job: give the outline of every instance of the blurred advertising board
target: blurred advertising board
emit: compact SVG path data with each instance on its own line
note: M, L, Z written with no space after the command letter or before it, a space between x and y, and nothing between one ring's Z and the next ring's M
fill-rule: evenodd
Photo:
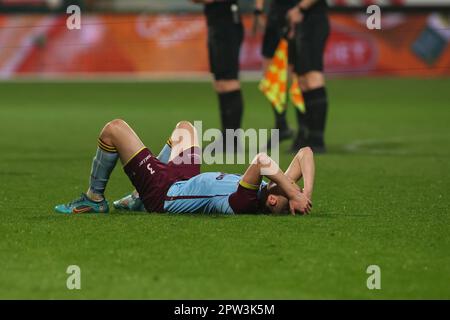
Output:
M86 8L86 3L93 3L92 0L0 0L0 12L8 13L35 12L54 12L52 11L64 12L67 7L72 4L77 5L84 9Z
M130 75L155 75L208 74L206 42L206 28L204 18L201 14L118 15L90 14L82 16L82 30L67 30L65 15L0 15L0 77L7 78L18 76L59 76L125 74ZM450 26L449 17L438 13L416 14L385 13L382 18L382 30L367 30L365 14L343 14L333 13L331 17L332 32L326 48L326 73L349 76L359 75L450 76ZM243 71L258 71L261 67L261 35L253 36L251 32L252 16L244 16L247 33L241 54L241 66Z

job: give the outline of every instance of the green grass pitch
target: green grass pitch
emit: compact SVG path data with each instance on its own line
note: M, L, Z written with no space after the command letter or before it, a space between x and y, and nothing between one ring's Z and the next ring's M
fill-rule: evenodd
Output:
M219 123L215 96L209 83L20 83L2 82L0 89L0 298L82 299L86 298L229 299L389 298L450 298L450 202L448 198L450 163L450 79L380 79L330 79L329 90L331 109L327 134L330 153L316 157L317 172L313 214L309 216L235 216L124 214L64 216L53 213L53 205L71 200L87 189L88 175L98 133L104 123L114 118L123 118L132 125L151 149L159 151L175 123L182 119L204 121L204 127L217 127ZM271 109L252 81L244 84L246 106L244 127L270 128L273 122ZM112 200L123 195L132 188L119 165L108 186L107 197ZM68 265L78 265L81 269L81 290L67 290L66 284ZM381 290L368 290L366 267L377 264L381 269ZM240 173L244 166L216 166L202 169ZM281 156L282 167L288 166L291 157L284 152ZM290 109L289 118L295 127L294 111ZM288 150L289 144L283 142L282 151Z

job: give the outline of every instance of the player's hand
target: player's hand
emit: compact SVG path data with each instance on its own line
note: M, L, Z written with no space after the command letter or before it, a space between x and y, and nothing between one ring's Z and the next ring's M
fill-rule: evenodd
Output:
M311 211L312 207L312 203L304 194L299 192L297 195L289 200L289 205L291 214L295 216L296 212L300 212L302 214L307 214Z
M311 202L312 198L312 195L313 193L311 189L302 189L301 191Z
M286 17L288 22L289 28L288 38L292 39L293 38L295 33L296 25L302 22L304 17L302 13L300 11L297 6L295 6L287 12L287 17Z

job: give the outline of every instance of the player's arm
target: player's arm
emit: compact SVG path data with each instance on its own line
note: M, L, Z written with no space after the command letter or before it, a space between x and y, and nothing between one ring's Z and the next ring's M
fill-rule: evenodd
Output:
M285 174L292 182L298 182L303 176L304 186L303 191L308 198L311 200L314 186L315 168L313 152L308 146L304 148L300 149L292 161Z
M290 180L273 160L266 153L259 153L254 159L242 178L241 185L246 188L258 188L264 176L271 180L274 183L284 192L289 200L290 208L292 214L295 214L295 211L299 211L303 213L307 213L312 209L312 204L305 194L300 191L297 185Z

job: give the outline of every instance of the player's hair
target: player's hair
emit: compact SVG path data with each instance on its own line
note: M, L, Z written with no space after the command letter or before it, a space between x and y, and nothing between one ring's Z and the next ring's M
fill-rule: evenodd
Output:
M265 210L267 210L266 213L270 213L285 214L289 213L289 203L288 199L283 191L277 186L275 185L267 189L266 193L267 192L264 203ZM277 204L274 206L267 205L267 198L269 195L273 195L277 197L278 199Z

